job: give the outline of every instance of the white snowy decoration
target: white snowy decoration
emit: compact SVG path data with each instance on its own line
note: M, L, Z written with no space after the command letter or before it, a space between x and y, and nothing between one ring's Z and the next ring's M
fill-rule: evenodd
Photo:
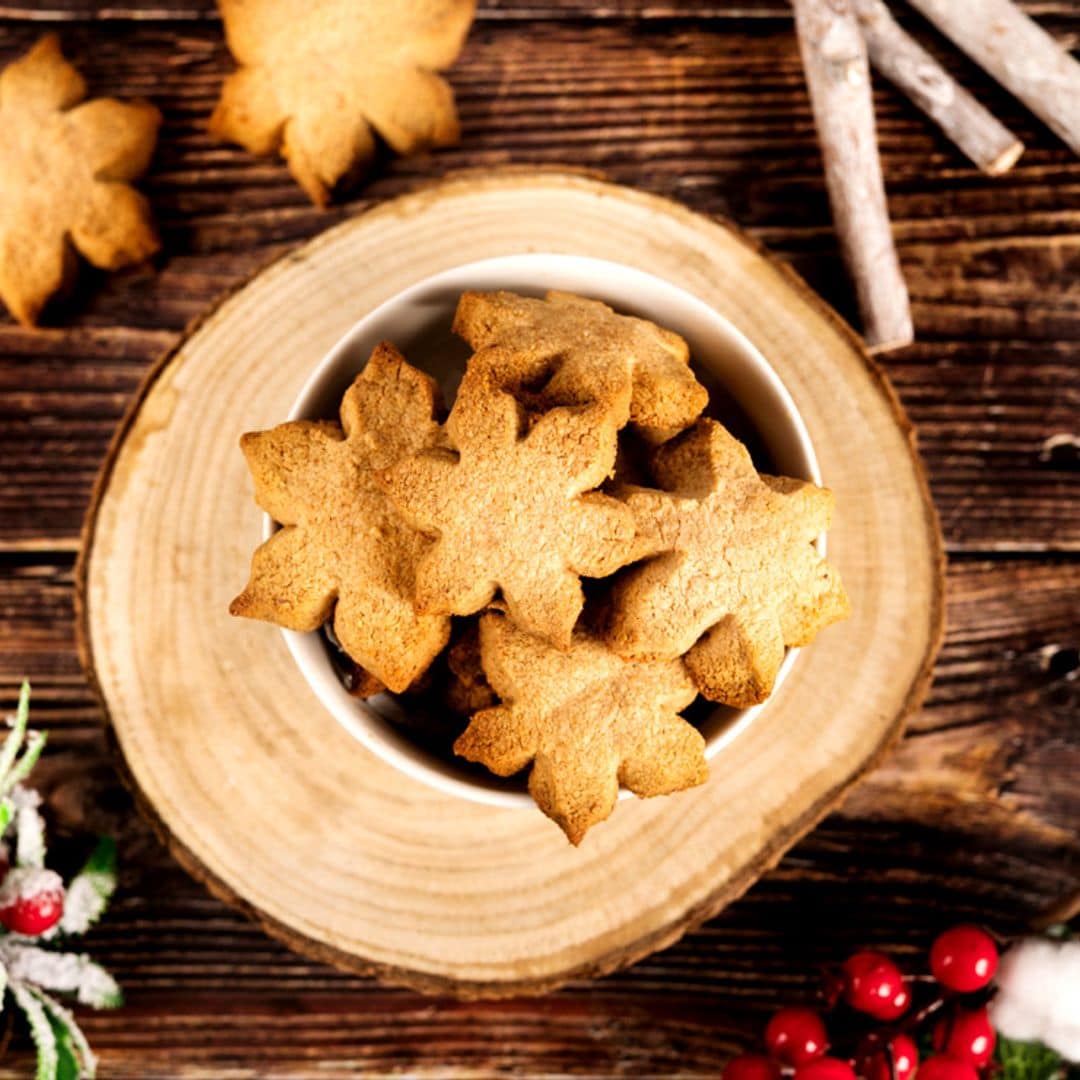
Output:
M1016 1040L1041 1042L1072 1062L1080 1062L1080 940L1058 942L1033 938L1020 943L1005 954L997 975L998 993L990 1006L991 1021L1002 1034Z
M51 891L57 904L63 899L63 912L56 923L40 933L18 933L0 927L0 1011L10 998L25 1017L38 1054L35 1080L93 1079L97 1061L72 1012L52 995L63 994L93 1008L111 1008L122 1004L122 994L113 977L83 953L57 951L47 946L56 938L67 938L85 932L103 912L116 886L115 846L111 839L102 839L81 872L65 888L59 875L45 867L45 833L38 792L22 786L44 747L46 735L35 732L27 734L30 686L23 684L16 715L8 721L11 729L0 747L0 861L5 865L0 886L0 912L6 912L7 905L34 900L44 890ZM13 851L14 864L6 869Z

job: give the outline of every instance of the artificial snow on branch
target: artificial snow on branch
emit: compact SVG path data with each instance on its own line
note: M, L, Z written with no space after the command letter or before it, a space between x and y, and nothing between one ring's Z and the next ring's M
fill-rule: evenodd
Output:
M0 995L0 1011L9 997L25 1017L37 1052L36 1080L73 1080L95 1076L96 1060L72 1012L52 995L58 993L95 1008L112 1008L122 1003L122 995L114 979L85 954L51 949L53 939L81 934L101 915L116 886L115 844L103 837L80 873L65 887L61 876L45 866L45 832L38 793L22 785L44 747L45 735L27 732L30 688L24 684L15 716L8 721L11 729L0 747ZM14 865L9 865L9 852L14 849Z

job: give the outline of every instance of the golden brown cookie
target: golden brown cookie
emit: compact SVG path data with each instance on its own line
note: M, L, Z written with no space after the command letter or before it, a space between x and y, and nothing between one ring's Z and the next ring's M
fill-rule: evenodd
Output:
M460 135L451 87L434 72L448 68L457 57L474 14L474 0L219 0L228 46L240 66L226 81L209 125L213 132L260 155L280 153L303 189L316 205L325 205L336 182L366 165L375 152L375 132L399 155L453 143Z
M295 421L242 437L241 444L254 479L256 502L284 527L255 551L249 584L230 606L231 614L261 619L298 631L313 631L333 614L333 631L345 652L375 678L397 693L405 690L428 666L449 640L450 620L438 614L416 614L412 602L416 567L432 543L402 520L376 482L375 473L439 439L441 430L434 416L437 390L431 378L410 366L393 346L385 342L375 349L364 369L343 397L340 427L332 422Z
M681 661L626 662L586 631L575 632L571 651L563 652L518 629L506 617L492 613L480 618L480 639L484 671L503 703L475 714L465 732L455 741L454 752L503 776L513 775L532 763L528 787L541 810L560 826L575 846L590 827L608 817L614 808L620 783L641 797L667 794L703 783L707 775L702 734L678 715L697 695Z
M439 539L416 571L416 600L419 610L433 614L469 615L486 607L499 589L516 624L562 648L569 648L572 629L584 603L579 575L603 578L625 563L634 531L632 516L625 505L592 490L610 474L615 459L616 429L613 415L600 405L551 409L526 428L527 418L516 399L492 385L485 372L470 372L463 381L446 427L453 450L426 449L389 470L381 480L401 513L411 525Z
M359 664L353 663L344 680L346 689L352 696L363 699L367 699L384 692L387 688L383 683Z
M69 284L77 268L76 250L98 268L113 270L145 259L159 249L148 203L128 182L144 174L153 152L160 120L159 110L148 104L102 98L84 102L87 87L78 71L63 59L55 34L43 36L29 52L0 72L0 298L20 323L33 326L48 298Z
M447 651L447 678L443 693L446 705L457 715L467 717L480 710L496 704L497 698L487 679L483 669L480 650L479 623L471 620L454 634L455 639Z
M837 572L819 556L812 542L830 524L834 501L832 493L805 481L759 476L744 446L715 421L703 419L690 431L654 452L653 472L665 491L629 486L616 491L633 512L638 529L635 552L650 559L622 576L614 588L605 639L614 650L626 658L669 658L683 655L702 695L711 700L742 707L764 700L771 691L786 645L806 645L820 629L849 615L850 604Z
M681 337L646 320L618 314L605 304L562 292L549 292L543 301L506 292L466 292L460 299L452 329L477 352L469 365L491 368L502 385L525 399L523 391L539 391L537 398L544 406L602 402L613 410L618 428L629 422L651 443L661 442L692 424L708 402L708 394L690 370L687 344Z

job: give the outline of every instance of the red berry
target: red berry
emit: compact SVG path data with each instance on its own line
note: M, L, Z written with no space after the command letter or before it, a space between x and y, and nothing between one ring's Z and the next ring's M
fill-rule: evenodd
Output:
M973 1010L958 1008L953 1014L942 1019L935 1027L933 1035L934 1049L960 1061L969 1063L976 1068L981 1068L989 1062L993 1054L996 1040L996 1034L990 1022L986 1007Z
M959 925L944 932L934 941L930 953L930 966L932 974L942 986L959 993L969 993L983 988L990 982L996 971L998 963L998 950L992 938L980 928L969 925Z
M56 871L25 867L13 870L5 877L0 888L0 923L10 932L28 936L37 936L52 928L62 916L64 907L64 892L62 880Z
M744 1054L732 1059L726 1066L722 1075L722 1080L780 1080L781 1070L777 1063L762 1055Z
M889 957L879 952L863 951L854 954L844 963L843 970L846 978L845 999L852 1008L886 1022L898 1019L907 1009L910 1003L910 992L900 971Z
M770 1055L789 1065L799 1065L823 1055L828 1048L827 1033L821 1017L809 1008L786 1008L777 1012L768 1023L765 1034L765 1044Z
M881 1051L871 1056L864 1069L865 1080L910 1080L914 1075L919 1062L916 1044L907 1036L901 1034L892 1039L889 1045L892 1061L892 1068L890 1068L888 1055Z
M856 1075L854 1069L848 1062L832 1057L819 1057L797 1067L794 1073L793 1080L856 1080Z
M918 1067L917 1080L979 1080L976 1070L970 1064L945 1056L937 1055L929 1058Z

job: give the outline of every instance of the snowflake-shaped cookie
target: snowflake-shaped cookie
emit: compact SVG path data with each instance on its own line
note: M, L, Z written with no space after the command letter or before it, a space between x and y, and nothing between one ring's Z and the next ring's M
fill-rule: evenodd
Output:
M579 575L604 578L626 562L635 528L630 511L616 500L593 490L612 472L616 447L616 423L608 410L598 406L555 408L542 415L525 431L526 416L515 399L492 384L484 372L470 372L464 380L446 427L453 449L426 449L384 474L383 483L409 524L439 538L417 570L416 599L419 610L439 614L469 615L486 607L499 589L515 623L562 648L569 648L572 629L584 603Z
M410 366L393 346L383 342L343 398L339 426L332 422L295 421L243 437L242 444L254 480L257 503L284 526L255 551L249 583L229 608L232 614L262 619L299 631L315 630L333 614L333 630L343 649L364 669L395 692L404 691L428 666L449 640L450 620L442 615L417 614L412 603L416 567L432 544L402 519L375 480L377 472L439 439L441 430L434 417L436 390L431 378Z
M762 701L771 691L786 645L806 645L822 628L850 614L850 603L836 570L819 556L812 542L830 524L834 502L832 493L805 481L758 475L745 447L716 422L707 419L654 454L653 472L665 491L629 486L617 492L634 514L638 529L637 554L653 557L628 571L615 586L605 639L616 652L628 658L670 658L682 655L703 696L738 707Z
M87 86L77 70L63 59L56 36L49 34L0 73L0 298L20 323L33 326L48 298L68 284L76 269L75 250L96 266L110 271L146 258L159 248L147 200L128 184L147 169L155 144L161 114L152 105L103 98L84 101Z
M316 205L325 205L336 182L366 164L375 153L375 131L400 155L451 143L458 139L459 129L451 88L436 72L450 66L457 57L473 16L474 0L305 0L219 0L228 46L241 67L227 78L210 123L211 130L257 154L281 153L297 181Z
M708 402L707 392L690 371L688 346L681 337L646 320L619 314L603 303L562 292L549 292L543 301L506 292L466 292L460 299L453 328L477 353L470 365L490 367L504 386L519 394L532 389L544 406L601 402L613 410L618 428L629 421L648 442L659 443L691 425Z
M696 729L677 714L697 697L695 688L680 660L643 662L623 660L587 631L575 631L571 650L563 652L522 631L500 614L490 613L480 619L481 653L486 676L503 703L476 713L455 744L455 752L503 776L513 775L532 763L528 788L542 811L554 820L576 845L590 827L608 817L616 804L620 782L640 797L667 794L702 783L707 777L703 738Z

